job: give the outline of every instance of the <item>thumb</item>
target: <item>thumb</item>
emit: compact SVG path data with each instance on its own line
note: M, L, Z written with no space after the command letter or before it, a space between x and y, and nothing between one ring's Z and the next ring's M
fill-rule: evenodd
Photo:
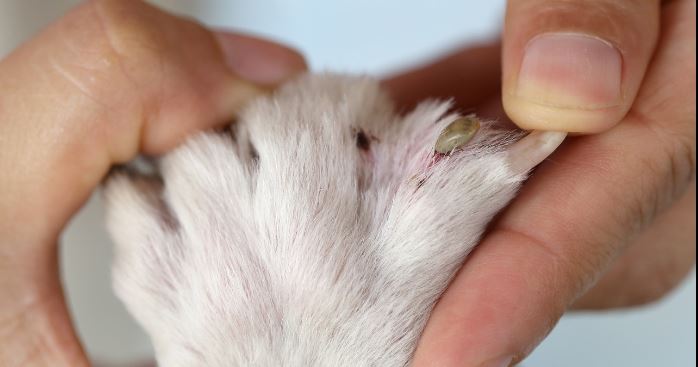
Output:
M600 132L611 128L625 116L634 100L653 52L659 32L660 5L658 0L642 1L593 0L580 2L557 0L529 0L525 1L509 1L503 41L503 101L506 112L515 123L524 129L555 130L584 133Z

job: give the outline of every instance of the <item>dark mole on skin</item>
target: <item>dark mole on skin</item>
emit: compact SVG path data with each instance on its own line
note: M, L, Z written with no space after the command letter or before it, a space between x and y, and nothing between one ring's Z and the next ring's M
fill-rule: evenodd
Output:
M368 151L370 148L370 144L371 144L370 140L366 134L363 130L359 130L355 135L356 142L356 146L360 149L364 151Z

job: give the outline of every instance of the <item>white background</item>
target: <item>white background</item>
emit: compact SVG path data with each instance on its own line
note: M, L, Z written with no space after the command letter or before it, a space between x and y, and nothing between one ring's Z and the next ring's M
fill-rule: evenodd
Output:
M495 38L500 27L505 1L432 0L428 1L372 0L227 0L208 1L160 0L155 2L179 12L191 15L209 24L252 32L291 44L304 52L313 70L325 69L381 75L434 57L460 44ZM570 315L565 317L554 332L524 364L528 366L632 366L636 367L675 366L695 366L696 312L695 272L681 287L660 303L645 308L618 312ZM79 332L90 354L102 360L126 361L149 356L151 352L148 341L111 293L109 281L110 243L103 229L101 201L95 196L72 223L62 239L63 278ZM21 42L74 4L76 0L0 0L0 55L4 55Z

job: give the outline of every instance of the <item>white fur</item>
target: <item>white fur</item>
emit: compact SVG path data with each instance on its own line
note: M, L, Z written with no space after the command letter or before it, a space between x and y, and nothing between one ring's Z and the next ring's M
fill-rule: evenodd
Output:
M404 117L398 116L376 82L369 79L326 75L307 76L250 105L229 131L201 133L159 161L161 181L122 173L112 177L106 190L109 229L117 244L113 283L119 296L152 337L160 367L225 366L407 366L434 303L480 237L488 222L514 195L526 173L510 169L505 148L515 139L486 124L466 149L440 159L434 157L434 143L441 130L457 116L449 113L449 103L425 102ZM369 138L370 148L364 152L355 142L360 130Z

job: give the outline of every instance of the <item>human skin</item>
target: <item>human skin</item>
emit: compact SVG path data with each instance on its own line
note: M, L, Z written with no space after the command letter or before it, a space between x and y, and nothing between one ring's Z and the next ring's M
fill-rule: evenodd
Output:
M501 46L462 51L437 63L385 81L400 103L407 106L424 97L455 95L460 107L478 106L485 114L498 115L499 89L508 115L523 128L579 132L533 175L520 196L495 224L437 306L417 350L415 366L504 366L521 359L542 339L569 305L585 308L622 307L658 299L689 271L695 259L695 2L593 1L580 8L571 1L511 1ZM246 37L214 32L136 1L103 0L86 2L0 63L0 204L0 366L85 366L89 364L69 320L58 276L57 241L62 229L93 191L113 164L124 163L139 154L160 154L172 149L189 133L227 122L242 103L305 69L304 61L294 50ZM574 41L606 59L611 66L588 69L590 77L604 77L604 88L556 86L555 82L586 83L539 58L524 59L523 51L538 34L560 31L594 35L621 50L620 64L611 50L578 38ZM622 69L618 95L613 95L611 71ZM521 88L518 76L523 64L530 73ZM555 79L543 71L556 70ZM559 94L563 102L550 99Z
M127 162L138 154L160 155L174 147L190 132L229 122L240 104L306 69L304 60L297 52L272 43L238 35L210 31L191 21L169 15L139 1L87 1L0 62L0 173L0 300L0 366L85 366L89 364L70 322L59 280L57 257L57 242L62 229L95 189L113 164Z
M504 111L521 128L576 132L555 154L536 171L514 202L498 219L435 308L417 349L415 366L507 366L523 359L547 334L567 309L597 309L640 305L660 298L680 282L695 264L695 1L590 1L586 2L529 0L509 2L502 44L459 51L430 65L389 79L385 82L402 105L410 105L426 96L455 96L458 105L471 108L485 117L506 118ZM575 40L530 46L539 35L574 35ZM546 60L535 54L524 68L526 47L544 49ZM555 54L557 48L592 67L571 67L577 62ZM615 76L619 93L609 94L609 82L620 64L620 76ZM588 38L603 40L600 45L589 45ZM583 46L583 50L571 50L569 45ZM613 53L613 47L620 51L620 61ZM521 79L532 85L520 88ZM529 75L516 78L525 68Z

